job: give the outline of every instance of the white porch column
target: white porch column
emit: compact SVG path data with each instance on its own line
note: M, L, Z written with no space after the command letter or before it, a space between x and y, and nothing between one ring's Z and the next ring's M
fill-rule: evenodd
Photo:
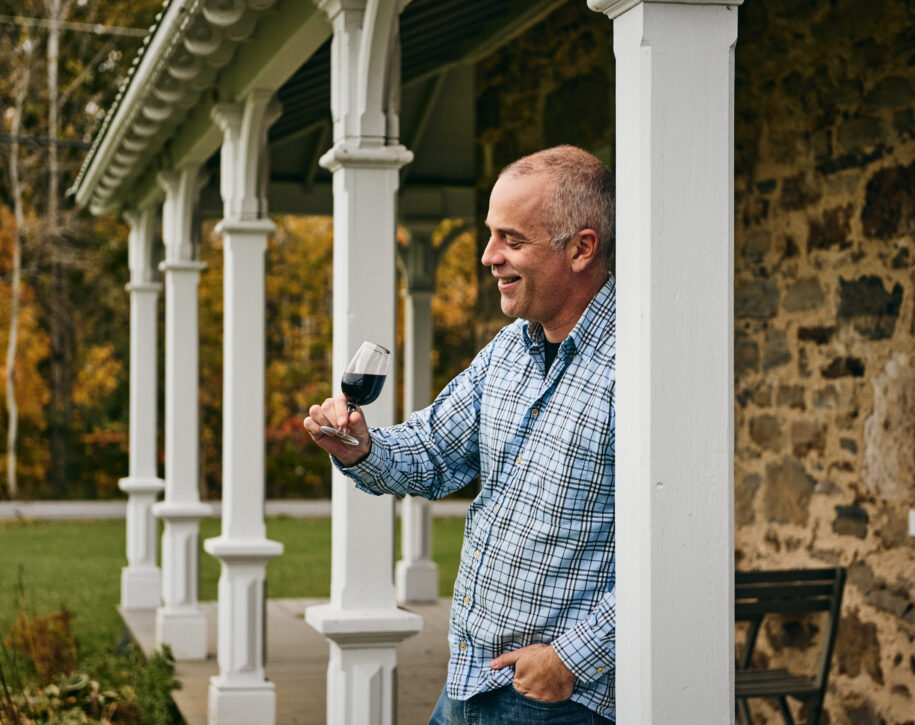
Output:
M284 550L282 544L267 539L264 517L265 473L265 255L267 240L275 225L268 219L263 188L267 127L279 116L279 107L271 102L271 92L256 89L242 104L217 104L212 115L225 134L221 154L221 192L224 204L224 218L217 228L224 238L224 325L223 508L221 537L205 541L205 549L222 562L218 593L218 674L211 679L208 708L209 725L273 725L276 715L274 684L264 678L265 634L265 564Z
M412 222L408 225L411 235L409 246L399 254L407 284L405 300L404 363L404 410L407 415L428 405L431 401L431 353L433 346L433 335L431 301L434 294L437 259L436 251L432 246L431 234L436 226L434 222L425 224ZM438 569L431 556L431 506L429 501L420 497L406 496L402 502L401 519L402 560L397 561L395 569L396 596L399 603L435 602L438 598Z
M399 82L399 51L396 34L399 0L319 0L333 25L331 97L334 122L334 146L320 160L333 174L334 212L334 305L333 376L336 384L356 347L366 338L395 350L395 203L399 170L413 155L396 141ZM395 681L396 643L421 629L421 617L397 609L393 581L393 497L372 497L355 489L351 481L333 472L332 578L330 604L307 609L307 621L331 641L328 674L327 722L332 725L392 725L395 721ZM373 426L393 423L396 386L388 384L366 413Z
M162 543L163 603L156 612L156 645L169 644L177 660L205 659L207 655L207 623L205 614L198 603L199 520L211 512L210 506L200 503L198 485L199 428L198 407L199 372L198 365L198 289L200 272L206 266L195 260L193 221L197 192L198 167L186 167L180 170L160 173L158 180L165 193L163 212L163 237L167 256L160 266L165 278L165 481L165 500L154 507L154 513L165 522Z
M617 671L618 723L726 723L734 721L733 522L733 84L738 0L589 0L591 7L613 17L617 83L617 277L618 281L617 408Z
M130 352L129 467L128 476L119 480L119 488L127 494L126 533L128 566L122 569L121 584L121 607L125 609L155 609L160 603L160 571L157 565L157 528L151 508L165 485L157 474L157 306L161 284L153 282L152 250L156 218L155 208L150 206L137 211L127 211L124 215L130 225L129 250L130 283L126 286L130 296Z

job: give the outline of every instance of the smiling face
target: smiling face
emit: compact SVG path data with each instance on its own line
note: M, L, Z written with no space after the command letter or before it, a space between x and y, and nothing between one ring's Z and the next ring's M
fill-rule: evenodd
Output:
M550 248L550 234L545 225L542 211L552 187L552 180L544 172L525 175L506 174L499 178L492 190L486 224L490 231L490 237L481 260L484 265L491 267L501 294L501 308L506 315L540 323L550 341L560 341L571 331L593 294L590 283L583 291L580 264L576 262L578 246L577 235L561 251Z

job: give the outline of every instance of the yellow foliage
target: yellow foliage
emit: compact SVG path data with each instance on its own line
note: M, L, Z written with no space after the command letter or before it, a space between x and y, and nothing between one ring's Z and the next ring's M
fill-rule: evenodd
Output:
M84 359L77 374L73 389L73 401L78 405L89 406L113 392L117 386L123 365L115 356L115 347L109 343L89 347L85 352Z

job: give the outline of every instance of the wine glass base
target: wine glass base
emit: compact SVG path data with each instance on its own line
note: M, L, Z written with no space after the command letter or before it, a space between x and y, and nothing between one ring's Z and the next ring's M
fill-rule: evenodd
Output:
M333 437L345 444L351 446L355 446L359 445L359 441L353 436L347 433L342 429L339 429L328 426L321 426L320 428L321 432L328 436Z

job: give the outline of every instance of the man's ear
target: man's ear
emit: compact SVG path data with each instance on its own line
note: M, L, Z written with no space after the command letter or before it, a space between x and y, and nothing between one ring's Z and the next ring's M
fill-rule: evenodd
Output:
M594 262L597 257L598 249L598 237L596 232L592 229L586 228L577 233L568 243L566 249L569 261L573 271L578 272L584 271Z

